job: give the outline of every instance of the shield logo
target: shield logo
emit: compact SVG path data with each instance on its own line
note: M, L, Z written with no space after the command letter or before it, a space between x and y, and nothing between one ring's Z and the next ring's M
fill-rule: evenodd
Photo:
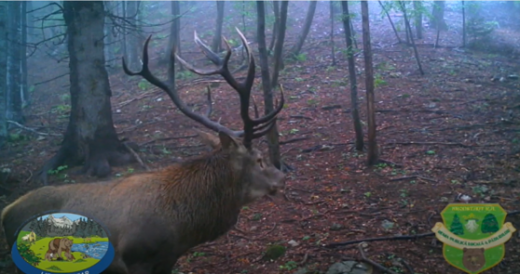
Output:
M504 243L508 241L516 230L510 222L504 223L507 213L499 204L448 204L441 214L444 223L437 223L432 230L436 235L437 239L443 243L443 255L447 262L453 266L467 273L474 274L480 273L495 266L503 259L505 252L505 248Z

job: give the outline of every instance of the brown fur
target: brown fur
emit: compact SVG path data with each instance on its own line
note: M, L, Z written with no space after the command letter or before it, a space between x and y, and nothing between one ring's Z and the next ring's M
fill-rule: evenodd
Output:
M214 143L215 149L211 154L181 163L175 164L162 170L135 175L109 182L42 187L26 194L5 208L2 213L2 224L6 233L8 245L12 246L15 240L14 234L24 221L36 214L51 210L75 212L93 218L107 228L110 234L109 239L115 249L115 258L105 273L148 273L161 274L170 273L177 259L189 249L204 242L213 240L225 233L235 224L241 207L267 194L273 194L283 184L284 174L265 161L258 150L248 151L240 142L223 133L219 133L219 144ZM204 138L213 138L208 136L200 135Z
M473 272L475 272L482 268L485 264L486 263L485 254L484 256L485 249L483 248L463 248L463 256L462 261L464 266L469 270Z
M71 252L72 244L73 246L73 241L65 237L63 238L55 238L49 242L48 249L48 250L45 257L48 261L47 257L49 254L49 257L53 258L57 258L62 257L62 253L65 252L65 257L70 261L76 260Z

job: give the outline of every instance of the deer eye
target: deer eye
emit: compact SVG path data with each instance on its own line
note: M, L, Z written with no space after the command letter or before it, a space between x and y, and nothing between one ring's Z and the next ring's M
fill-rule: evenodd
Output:
M261 158L259 158L258 157L257 162L260 166L262 168L264 168L263 162Z

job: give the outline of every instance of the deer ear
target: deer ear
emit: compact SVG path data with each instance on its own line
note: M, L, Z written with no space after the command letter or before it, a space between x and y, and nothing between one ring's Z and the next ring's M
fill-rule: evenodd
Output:
M239 145L235 139L227 134L228 133L220 132L219 133L219 137L221 146L222 145L223 150L235 149L239 147Z
M194 129L199 136L200 137L201 137L203 143L213 148L217 148L220 144L220 139L216 136L213 134L209 133L196 129Z

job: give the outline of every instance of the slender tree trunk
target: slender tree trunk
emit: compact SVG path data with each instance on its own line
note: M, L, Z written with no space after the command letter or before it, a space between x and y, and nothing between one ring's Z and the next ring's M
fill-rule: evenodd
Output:
M269 48L269 51L272 52L274 47L278 31L280 19L279 2L280 1L272 1L273 5L273 10L275 18L275 21L273 25L273 30L272 37Z
M21 31L20 33L21 25L21 2L9 2L10 9L8 37L9 46L8 47L8 77L7 81L8 89L8 94L7 117L9 120L13 120L20 123L24 123L24 120L22 108L21 77L21 63L20 59L21 53Z
M302 31L301 35L298 38L297 42L291 51L291 55L295 56L298 55L301 49L310 30L315 12L317 4L317 1L310 1L309 8L307 12L306 18Z
M213 38L212 45L211 47L214 52L220 52L222 49L221 42L224 13L224 6L225 2L223 1L216 1L217 9L216 30L215 34Z
M7 28L8 24L8 8L9 2L1 1L0 4L0 149L4 145L8 137L7 124L7 116L6 118L7 110L7 66L8 38L7 36L8 32Z
M27 23L27 1L21 1L21 34L20 57L20 75L21 79L20 88L22 107L28 106L30 102L27 83Z
M368 1L361 1L362 24L363 30L363 48L365 67L365 82L367 97L367 106L368 128L368 153L367 164L371 166L377 163L379 155L376 137L375 103L374 92L374 80L372 56L371 45L369 20Z
M335 53L334 34L334 1L329 1L330 29L330 36L331 52L332 64L330 65L335 66L336 64Z
M279 71L283 69L284 65L283 60L283 46L285 38L286 27L287 17L288 5L289 1L281 1L280 18L278 30L278 34L276 40L273 59L274 59L273 74L271 80L272 82L271 86L273 87L277 86L278 82Z
M394 24L389 14L387 9L380 0L378 0L379 3L381 7L384 11L388 19L396 37L398 41L398 43L402 43L402 41L399 36Z
M165 56L165 60L167 60L169 65L168 70L170 71L169 74L170 76L174 75L172 64L170 61L172 54L172 50L175 50L179 55L181 54L180 27L180 1L171 1L171 12L174 19L172 22L169 41ZM172 82L174 80L169 78L169 82ZM179 68L182 69L182 64Z
M257 1L257 33L260 62L262 81L262 85L264 96L265 113L268 114L274 110L273 97L269 70L265 34L265 7L263 1ZM280 157L278 134L277 125L275 124L272 130L267 135L269 146L270 158L273 165L279 169L281 169L282 165Z
M412 46L414 50L414 54L418 65L419 70L422 76L423 74L424 76L424 72L422 68L422 67L418 53L417 48L415 44L414 40L412 36L412 31L408 17L406 13L405 4L402 2L404 1L398 1L399 6L400 5L405 21L405 29L410 35L410 41Z
M414 14L416 33L417 39L421 39L423 38L422 31L422 2L420 1L413 1L413 3L415 14Z
M466 47L466 26L465 9L465 1L462 1L462 16L463 30L462 28L463 36L463 47Z
M138 42L138 38L135 31L133 31L138 24L136 19L138 10L139 1L124 1L125 5L125 17L127 17L128 23L132 31L125 30L124 45L125 43L124 52L124 57L127 64L131 70L136 70L141 67L139 63Z
M99 1L78 2L74 1L64 1L64 17L67 27L70 76L71 108L70 118L61 148L44 166L38 177L47 185L47 171L63 165L73 166L83 164L83 172L99 177L104 177L110 174L112 165L127 163L132 159L125 146L118 138L113 125L110 100L111 94L107 72L104 66L105 61L104 57L103 30L105 20L103 6L103 2Z
M356 150L362 151L364 146L363 137L363 132L359 114L356 76L355 65L353 42L352 43L353 38L349 27L350 23L350 15L347 1L343 1L341 2L343 14L342 19L345 33L346 43L347 45L349 78L351 93L351 113L354 125L355 132L356 138Z

